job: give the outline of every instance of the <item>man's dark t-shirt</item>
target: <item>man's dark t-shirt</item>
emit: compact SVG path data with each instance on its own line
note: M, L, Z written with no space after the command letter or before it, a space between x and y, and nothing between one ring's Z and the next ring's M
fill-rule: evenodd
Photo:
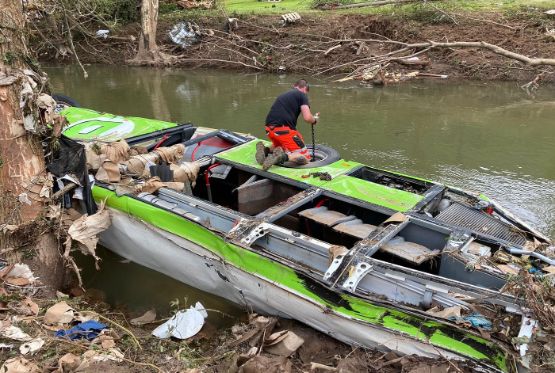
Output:
M293 89L278 96L271 108L266 118L266 125L284 125L288 126L292 129L296 129L297 119L301 111L301 105L309 105L308 96L296 89Z

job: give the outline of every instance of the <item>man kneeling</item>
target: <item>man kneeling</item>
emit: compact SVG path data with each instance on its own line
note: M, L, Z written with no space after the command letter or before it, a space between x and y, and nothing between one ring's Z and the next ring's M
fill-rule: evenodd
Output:
M308 99L309 85L305 79L300 79L294 84L293 88L277 97L270 110L266 118L266 133L268 137L272 142L271 148L265 148L262 142L257 143L256 161L260 164L265 171L273 165L282 164L287 161L291 161L300 165L306 164L310 161L311 157L308 150L305 145L302 135L296 129L298 115L302 113L304 121L314 126L317 123L319 114L313 115L311 112Z

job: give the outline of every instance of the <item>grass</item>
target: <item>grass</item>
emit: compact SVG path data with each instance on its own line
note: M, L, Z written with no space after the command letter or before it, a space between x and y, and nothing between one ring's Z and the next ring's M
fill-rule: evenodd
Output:
M545 22L549 20L542 12L546 10L555 8L555 0L449 0L399 5L390 5L378 7L370 7L336 10L321 10L312 8L315 2L346 3L364 2L369 0L281 0L281 2L268 2L268 0L223 0L223 2L217 2L216 8L210 10L200 9L185 10L175 7L167 7L160 10L160 20L170 23L174 23L186 19L192 21L197 21L207 17L225 18L230 16L251 15L276 15L295 11L304 14L308 14L324 18L340 14L350 14L385 15L405 18L427 23L443 23L447 17L438 10L442 10L447 13L482 12L499 12L510 18L514 16L522 18L522 16L536 19L540 22Z
M258 13L282 13L294 11L314 11L312 8L312 0L283 0L280 2L273 2L253 0L225 0L225 7L228 12L247 13L253 12Z
M529 8L539 8L544 9L555 8L555 0L453 0L429 3L433 5L415 4L411 4L396 6L368 7L337 11L319 11L312 8L313 4L313 0L283 0L277 3L272 3L264 0L260 1L256 0L224 0L225 8L227 12L234 13L269 14L296 11L304 13L309 12L338 13L373 14L393 14L406 13L410 12L417 7L427 6L433 9L432 6L440 9L452 11L468 11L472 12L495 11L511 11ZM363 2L366 0L355 0L353 2Z

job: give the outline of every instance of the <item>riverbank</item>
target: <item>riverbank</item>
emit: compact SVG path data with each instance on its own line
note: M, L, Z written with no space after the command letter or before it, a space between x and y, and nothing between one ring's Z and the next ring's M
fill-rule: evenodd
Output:
M152 331L189 305L174 301L171 312L158 312L155 308L142 315L131 313L124 308L113 308L94 295L96 291L83 292L74 287L69 296L59 291L53 297L47 289L50 285L34 275L25 264L16 263L0 268L0 302L2 319L0 323L0 358L3 372L33 373L52 371L59 373L104 371L109 372L178 372L189 373L212 372L233 372L254 373L264 371L269 373L306 372L356 372L369 371L392 372L447 372L454 368L460 372L470 372L471 368L464 363L438 359L429 359L413 356L399 356L395 354L350 347L310 328L293 321L251 314L243 319L238 319L231 327L217 328L209 321L223 312L216 309L207 309L207 321L198 334L185 340L174 338L161 339L152 335ZM80 334L76 328L80 327L90 331ZM63 337L60 333L73 333Z
M548 66L533 66L521 63L507 55L506 51L533 58L548 58L555 55L555 18L544 13L546 8L531 8L499 12L447 11L439 8L422 7L402 12L395 8L380 14L363 14L324 12L307 12L295 23L283 26L280 14L253 15L246 13L229 14L225 12L171 12L160 16L158 28L158 43L169 58L164 61L166 65L188 68L214 68L257 72L291 73L340 79L351 78L377 84L394 83L416 77L481 80L504 80L529 82L537 78L537 83L555 81L554 67ZM120 64L130 60L136 53L136 37L139 33L139 23L131 23L112 30L107 38L86 38L76 41L76 50L83 63L97 63ZM177 46L167 34L176 24L185 21L198 26L189 46ZM53 62L71 62L69 54L62 58L56 50L45 45L41 38L33 38L41 60ZM454 42L483 42L491 44L491 48L450 45ZM227 17L235 18L237 22L228 30ZM430 41L447 44L421 45Z

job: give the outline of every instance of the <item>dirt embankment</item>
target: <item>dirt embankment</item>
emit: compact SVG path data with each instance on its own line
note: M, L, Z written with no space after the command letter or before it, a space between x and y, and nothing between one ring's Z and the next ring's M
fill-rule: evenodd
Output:
M215 17L192 19L199 27L200 34L194 44L185 48L175 45L168 36L168 32L176 22L161 21L158 28L158 40L162 48L173 57L172 66L223 68L254 71L301 73L308 76L319 75L340 78L350 75L358 79L375 80L376 70L386 74L389 80L396 80L403 74L414 72L443 75L453 78L488 80L512 80L529 81L542 73L543 81L554 81L554 68L550 66L531 66L483 48L438 46L433 48L412 47L405 45L430 41L441 43L458 42L486 42L527 57L552 58L555 54L555 19L541 13L520 13L510 18L497 13L452 15L442 17L423 15L404 17L357 15L305 16L299 21L286 27L281 26L279 16L244 16L238 19L236 30L226 33L225 19ZM77 42L77 51L84 62L120 63L134 56L136 43L128 37L138 34L138 25L130 25L106 39L99 39ZM46 48L42 50L42 58L54 58L54 53Z

